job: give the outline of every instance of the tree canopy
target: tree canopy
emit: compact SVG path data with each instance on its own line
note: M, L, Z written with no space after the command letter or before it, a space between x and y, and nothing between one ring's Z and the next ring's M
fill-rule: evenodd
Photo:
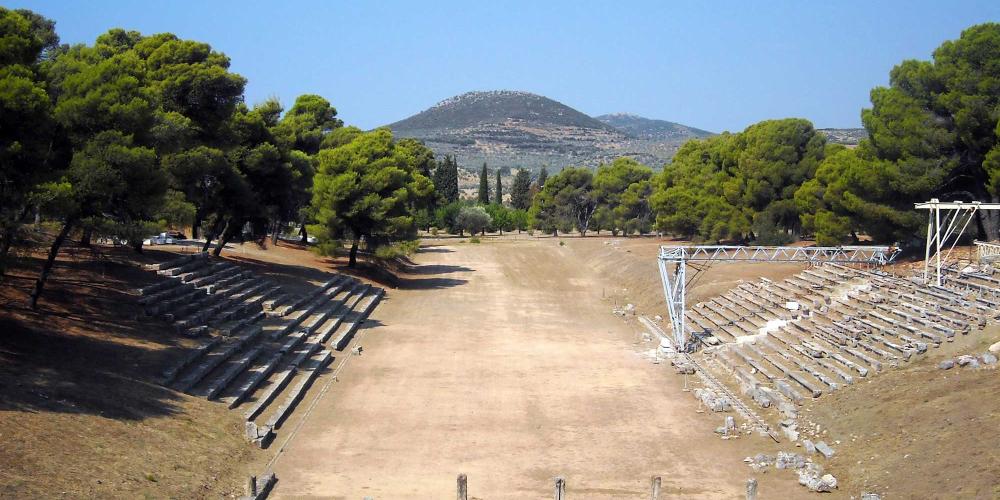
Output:
M434 189L431 181L419 172L412 155L406 154L406 148L398 146L388 129L380 129L363 133L347 144L340 147L321 151L317 158L318 166L313 185L312 209L316 224L313 230L325 245L342 238L352 241L349 265L354 266L360 241L364 240L374 246L386 242L413 237L416 229L410 207L411 202L432 197Z
M854 150L839 151L829 157L818 170L815 178L805 183L796 198L803 215L803 223L815 231L818 240L829 243L850 241L857 232L863 232L880 242L913 242L922 237L924 220L913 209L913 204L931 198L991 201L1000 201L1000 147L998 123L1000 104L1000 23L987 23L965 29L958 40L947 41L935 50L931 61L906 60L892 69L889 87L877 87L871 91L872 108L862 110L862 119L869 136ZM980 212L981 233L993 241L1000 236L1000 214Z

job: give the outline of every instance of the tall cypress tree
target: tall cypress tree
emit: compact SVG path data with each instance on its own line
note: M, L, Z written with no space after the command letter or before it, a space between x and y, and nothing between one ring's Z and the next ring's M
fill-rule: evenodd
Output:
M458 200L459 195L457 183L457 164L453 157L446 155L442 161L436 167L433 180L435 185L435 189L440 199L446 204L454 202Z
M548 176L547 171L545 166L543 166L540 171L536 182L537 190L540 192L546 181Z
M449 202L458 202L460 195L458 184L458 164L453 155L450 159L449 179L448 177L449 185L448 184L449 195Z
M501 178L501 172L499 168L496 172L496 187L494 200L496 204L503 204L503 194Z
M489 205L489 190L488 173L487 164L484 162L480 175L480 182L478 194L478 202L483 205Z
M512 185L511 198L511 205L514 209L521 210L527 210L531 204L531 186L530 173L524 169L519 169L515 175Z

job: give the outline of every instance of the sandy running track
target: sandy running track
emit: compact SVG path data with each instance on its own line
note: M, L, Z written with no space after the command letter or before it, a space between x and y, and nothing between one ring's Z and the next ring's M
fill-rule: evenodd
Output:
M462 244L427 248L415 257L421 267L375 311L373 327L364 331L364 355L353 358L274 465L280 482L273 496L283 498L454 499L456 474L468 474L470 498L552 498L552 477L566 476L569 498L648 498L649 476L662 474L666 496L690 498L740 498L750 471L740 460L765 449L764 439L757 437L725 442L711 434L723 417L698 414L695 399L681 391L682 381L665 364L655 365L639 353L653 344L635 345L636 334L601 301L602 284L576 260L571 249L550 240ZM790 475L769 474L761 478L761 492L803 494Z

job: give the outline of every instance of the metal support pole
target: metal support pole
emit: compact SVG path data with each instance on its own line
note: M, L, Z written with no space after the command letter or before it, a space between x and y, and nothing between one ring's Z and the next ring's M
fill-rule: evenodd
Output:
M925 285L929 284L929 261L932 242L932 234L937 234L937 232L933 226L933 215L930 210L928 213L928 218L927 235L925 247L925 255L923 279Z
M935 215L935 223L937 235L935 239L936 247L936 266L937 270L936 283L939 288L942 284L941 275L941 257L940 253L941 249L940 220L940 207L936 205L934 209Z

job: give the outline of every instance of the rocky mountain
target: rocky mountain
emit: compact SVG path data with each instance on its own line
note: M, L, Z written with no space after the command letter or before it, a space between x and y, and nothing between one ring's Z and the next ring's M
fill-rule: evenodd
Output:
M857 146L860 141L868 136L866 129L862 128L824 128L816 130L827 137L828 142L846 145L849 147Z
M387 126L398 136L421 139L439 156L446 154L455 155L460 165L475 169L484 162L493 167L525 167L535 170L545 164L552 172L571 165L596 165L623 156L631 156L650 166L659 167L668 161L683 142L694 137L702 137L711 133L674 123L619 114L593 118L566 105L540 95L525 92L503 91L471 92L447 99L422 112Z
M693 137L706 137L714 134L707 131L668 121L646 118L628 113L614 113L594 117L598 120L636 138L651 140L687 139Z

